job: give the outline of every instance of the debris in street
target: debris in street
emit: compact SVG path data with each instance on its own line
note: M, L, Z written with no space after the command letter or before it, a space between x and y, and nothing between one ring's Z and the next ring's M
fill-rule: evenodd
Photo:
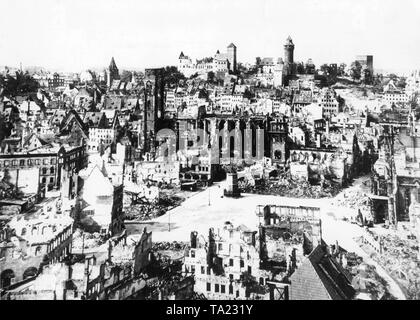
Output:
M255 181L255 185L250 184L244 179L242 179L238 182L241 192L246 193L252 193L272 195L277 195L289 197L306 198L319 198L332 197L339 193L342 187L338 183L328 180L324 181L323 186L319 185L313 185L305 179L292 177L287 174L283 174L277 179L260 179Z
M179 205L185 199L179 196L171 195L165 195L161 195L157 204L154 204L146 202L134 204L126 208L125 213L125 220L134 220L143 221L152 219L160 216L164 214L169 210Z
M411 239L404 239L398 232L400 231L390 231L390 233L381 236L383 250L381 255L372 252L372 257L381 265L400 286L408 300L417 300L420 296L420 288L417 287L420 282L420 273L419 271L420 263L418 259L418 241ZM367 248L362 246L365 250Z

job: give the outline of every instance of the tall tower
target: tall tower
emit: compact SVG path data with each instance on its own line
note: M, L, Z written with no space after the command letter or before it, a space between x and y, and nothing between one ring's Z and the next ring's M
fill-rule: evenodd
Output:
M237 47L232 43L227 47L227 56L229 63L229 70L233 72L236 72L237 68L237 59L236 55L237 51Z
M285 63L293 64L294 62L293 55L294 51L294 47L295 47L292 40L290 36L289 36L286 41L285 46L284 44L284 49Z
M286 119L278 117L279 118L270 119L269 120L267 116L267 122L268 130L267 132L269 140L269 148L266 149L269 150L269 154L265 155L272 159L272 162L278 165L283 166L285 165L288 158L287 139L287 132L288 132Z
M284 56L283 75L283 83L287 84L290 77L290 76L295 74L295 67L293 55L294 51L294 47L295 47L292 40L290 36L289 36L286 41L285 45L284 46L284 52L285 58Z
M107 83L108 87L111 87L113 80L117 80L120 78L119 75L119 71L117 67L113 56L110 63L110 64L108 68L108 72Z

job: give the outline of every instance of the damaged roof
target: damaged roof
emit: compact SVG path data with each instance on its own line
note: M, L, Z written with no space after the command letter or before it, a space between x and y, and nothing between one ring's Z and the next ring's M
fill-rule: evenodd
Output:
M353 298L355 291L351 284L351 280L349 276L341 266L327 253L325 244L316 247L302 264L291 277L291 300L349 300Z

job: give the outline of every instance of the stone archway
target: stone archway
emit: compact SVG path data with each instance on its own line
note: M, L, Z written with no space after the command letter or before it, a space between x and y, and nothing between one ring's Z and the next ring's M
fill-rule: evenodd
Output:
M5 288L9 287L12 283L12 281L15 277L15 275L14 271L10 269L7 269L3 271L0 276L0 288Z
M23 274L23 279L26 279L37 275L38 273L38 269L35 267L30 267L26 269Z

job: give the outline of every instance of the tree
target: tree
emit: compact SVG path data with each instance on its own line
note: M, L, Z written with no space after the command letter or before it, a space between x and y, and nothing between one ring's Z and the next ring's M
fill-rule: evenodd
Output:
M372 82L374 86L374 92L382 92L383 88L383 82L382 84L383 79L383 75L381 74L377 74L373 76Z
M120 78L122 82L129 82L131 81L132 73L130 72L131 71L123 70L121 74Z
M248 70L248 69L245 65L241 63L237 63L237 69L239 74L242 74L247 72Z
M186 77L181 73L178 70L175 66L168 66L164 69L163 73L163 77L164 83L168 84L169 85L176 85L182 80L186 80Z
M325 78L326 78L326 85L331 85L335 83L337 79L337 69L331 65L326 64L322 64L324 65L321 65L320 70Z
M208 72L207 77L207 81L210 83L215 83L215 73L213 71L209 71L211 72Z
M361 64L357 61L355 61L351 64L350 71L350 76L351 76L353 80L360 80L362 73L362 68Z
M400 77L396 83L396 86L403 89L406 87L406 78L402 77Z
M297 62L296 69L297 74L305 74L305 66L303 62L299 62L298 64Z
M366 67L365 66L362 70L362 76L364 84L372 84L373 81L371 71Z
M243 96L244 98L251 99L255 96L254 95L248 88L246 88L244 93Z
M390 73L388 77L392 80L395 81L399 78L398 77L397 75L392 73L391 75Z
M312 60L311 60L306 64L305 65L305 74L315 74L316 67L315 66L312 62Z
M12 131L12 124L6 121L4 118L3 114L0 114L0 142L4 140L7 137L9 137Z
M344 63L340 63L339 67L338 68L338 76L343 76L346 74L346 70L345 72L347 65Z
M3 94L6 95L12 95L12 96L16 95L36 92L40 86L38 82L27 72L24 73L20 71L16 71L15 78L8 74L4 77L0 77L0 87L4 88Z
M328 64L324 64L320 66L320 70L323 74L324 76L328 76L330 72L330 68Z

